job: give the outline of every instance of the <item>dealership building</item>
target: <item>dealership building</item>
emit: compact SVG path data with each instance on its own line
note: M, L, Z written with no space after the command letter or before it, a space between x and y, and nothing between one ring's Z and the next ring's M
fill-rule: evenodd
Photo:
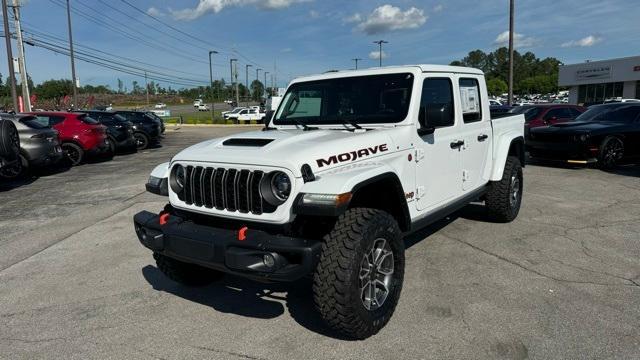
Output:
M584 104L601 103L605 100L614 98L633 99L640 99L640 56L598 61L591 61L578 64L564 65L560 67L558 83L560 87L569 87L569 104Z

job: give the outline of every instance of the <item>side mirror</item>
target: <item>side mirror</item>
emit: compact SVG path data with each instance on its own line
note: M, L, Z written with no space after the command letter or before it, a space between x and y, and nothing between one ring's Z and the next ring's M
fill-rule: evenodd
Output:
M419 112L419 122L420 126L417 131L419 136L424 136L432 134L435 132L435 127L431 125L428 123L426 107L425 106L421 106Z
M267 111L264 117L264 120L263 120L265 127L268 127L268 125L271 121L274 115L275 111L274 110L271 110Z

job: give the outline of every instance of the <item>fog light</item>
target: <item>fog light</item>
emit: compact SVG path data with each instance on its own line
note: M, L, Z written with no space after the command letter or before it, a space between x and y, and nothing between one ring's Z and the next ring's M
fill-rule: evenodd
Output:
M271 267L275 266L275 258L270 254L265 254L263 257L263 264L269 268L273 268Z

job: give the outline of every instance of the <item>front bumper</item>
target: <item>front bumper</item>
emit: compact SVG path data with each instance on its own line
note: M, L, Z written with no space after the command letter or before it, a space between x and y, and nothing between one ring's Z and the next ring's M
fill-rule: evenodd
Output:
M267 281L294 281L309 274L314 270L319 258L321 242L281 235L273 235L261 230L248 229L244 231L201 225L172 214L170 214L162 226L160 216L143 210L134 216L135 230L141 244L153 251L178 260L256 280Z

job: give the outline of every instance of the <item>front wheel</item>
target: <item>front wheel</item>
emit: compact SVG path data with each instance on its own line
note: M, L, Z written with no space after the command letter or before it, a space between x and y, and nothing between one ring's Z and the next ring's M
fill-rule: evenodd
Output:
M610 136L605 138L600 146L600 150L598 158L598 164L600 168L605 169L609 169L615 167L622 159L624 155L624 145L623 141L619 138L614 136Z
M498 222L511 222L516 218L519 212L522 200L523 182L523 176L521 164L518 158L513 156L509 156L506 161L503 175L501 180L490 183L490 187L489 191L486 195L485 204L491 217Z
M319 263L314 274L313 285L314 300L318 311L329 327L350 338L363 339L375 334L386 325L395 310L402 288L404 273L404 245L401 231L395 219L386 212L374 209L362 208L355 208L349 210L339 218L332 231L325 238Z

